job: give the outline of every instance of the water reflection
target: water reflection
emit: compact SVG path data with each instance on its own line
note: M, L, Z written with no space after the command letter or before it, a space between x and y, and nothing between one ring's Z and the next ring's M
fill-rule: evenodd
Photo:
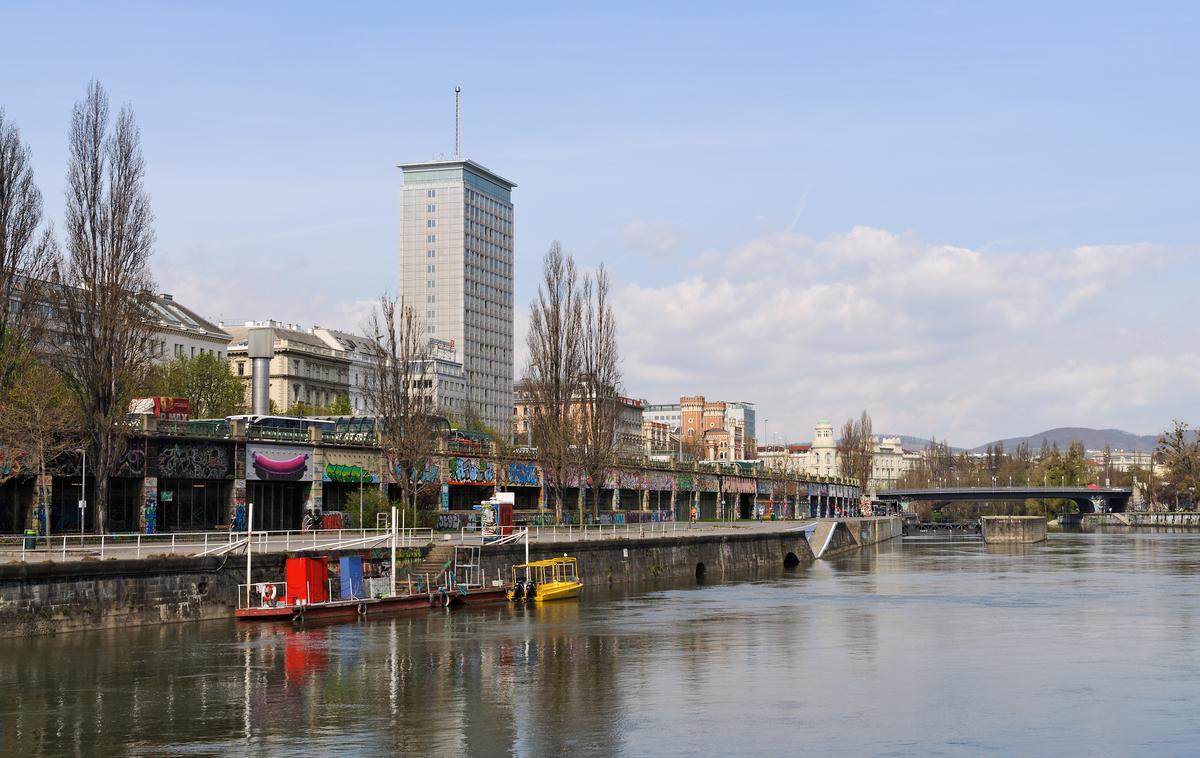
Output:
M163 754L178 753L502 755L737 754L771 751L837 753L1187 753L1198 736L1190 706L1200 695L1200 663L1191 648L1200 602L1194 578L1200 559L1200 534L1061 533L1040 546L1001 549L976 543L887 543L832 561L766 576L706 584L655 582L621 591L589 590L583 601L424 614L301 629L216 623L82 634L0 642L0 753L7 755Z

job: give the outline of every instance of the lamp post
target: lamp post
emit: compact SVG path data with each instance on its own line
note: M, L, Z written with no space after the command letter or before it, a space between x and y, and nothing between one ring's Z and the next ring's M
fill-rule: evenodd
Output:
M78 451L82 454L81 493L78 503L80 522L80 529L81 541L84 533L85 515L87 505L86 494L86 476L87 472L86 457L86 448L79 448Z

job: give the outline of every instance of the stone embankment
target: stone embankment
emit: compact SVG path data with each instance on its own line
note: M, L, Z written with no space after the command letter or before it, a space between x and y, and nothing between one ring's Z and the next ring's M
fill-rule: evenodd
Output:
M1082 527L1089 528L1100 526L1119 526L1143 528L1200 529L1200 512L1127 512L1121 513L1086 514L1082 515Z
M59 562L12 563L0 565L0 637L5 637L228 618L233 615L239 586L246 582L244 556L223 557L177 557ZM805 529L772 528L768 530L734 529L666 537L643 537L530 544L530 559L569 554L578 558L585 583L592 586L638 582L650 579L719 579L807 565L819 557L828 558L901 535L899 517L816 522L821 541L811 546ZM487 576L507 579L512 564L524 561L524 543L486 547L480 562ZM281 577L286 553L254 554L254 582L275 581Z
M1039 516L982 516L981 520L984 543L993 544L1027 544L1045 541L1047 537L1047 519Z

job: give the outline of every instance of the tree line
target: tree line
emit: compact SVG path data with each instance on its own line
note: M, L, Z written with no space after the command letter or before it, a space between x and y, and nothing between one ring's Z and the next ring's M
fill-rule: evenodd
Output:
M145 383L153 349L146 313L154 288L148 265L155 237L140 134L131 106L124 105L113 116L105 89L94 80L73 108L70 121L62 234L58 235L43 216L43 198L34 179L30 148L22 141L18 127L0 109L0 294L10 306L0 321L0 432L10 457L37 473L37 497L45 504L47 468L65 453L86 452L96 483L94 520L98 531L105 528L108 511L108 482L123 451L128 428L124 422L130 396Z
M527 337L528 359L517 393L532 412L530 437L543 469L546 487L553 501L555 520L561 523L565 511L564 494L575 479L582 489L591 481L591 509L596 513L605 477L615 462L618 442L619 398L623 384L609 276L603 264L591 272L581 272L570 254L556 240L544 255L539 292L531 304Z

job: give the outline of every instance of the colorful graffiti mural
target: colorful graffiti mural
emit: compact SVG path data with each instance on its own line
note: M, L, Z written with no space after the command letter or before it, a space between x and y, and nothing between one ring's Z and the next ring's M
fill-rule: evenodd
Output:
M374 483L377 479L372 472L357 465L326 464L322 477L323 481L345 483Z
M156 534L156 518L158 499L157 482L157 478L153 477L146 477L144 480L144 492L143 515L146 534Z
M493 462L472 458L451 458L448 462L448 479L450 484L495 484L495 466Z
M525 463L508 463L505 469L506 479L507 484L518 486L540 486L540 479L537 464L526 461Z
M673 490L674 478L671 474L659 472L646 472L643 477L645 486L647 490L668 491Z
M440 479L440 467L434 459L431 458L426 460L423 474L419 476L415 476L415 469L413 480L419 484L437 483ZM398 465L392 473L392 483L398 483L401 477L402 470Z
M233 494L233 500L234 510L233 517L234 531L245 531L246 527L246 484L244 479L238 479L234 481Z

